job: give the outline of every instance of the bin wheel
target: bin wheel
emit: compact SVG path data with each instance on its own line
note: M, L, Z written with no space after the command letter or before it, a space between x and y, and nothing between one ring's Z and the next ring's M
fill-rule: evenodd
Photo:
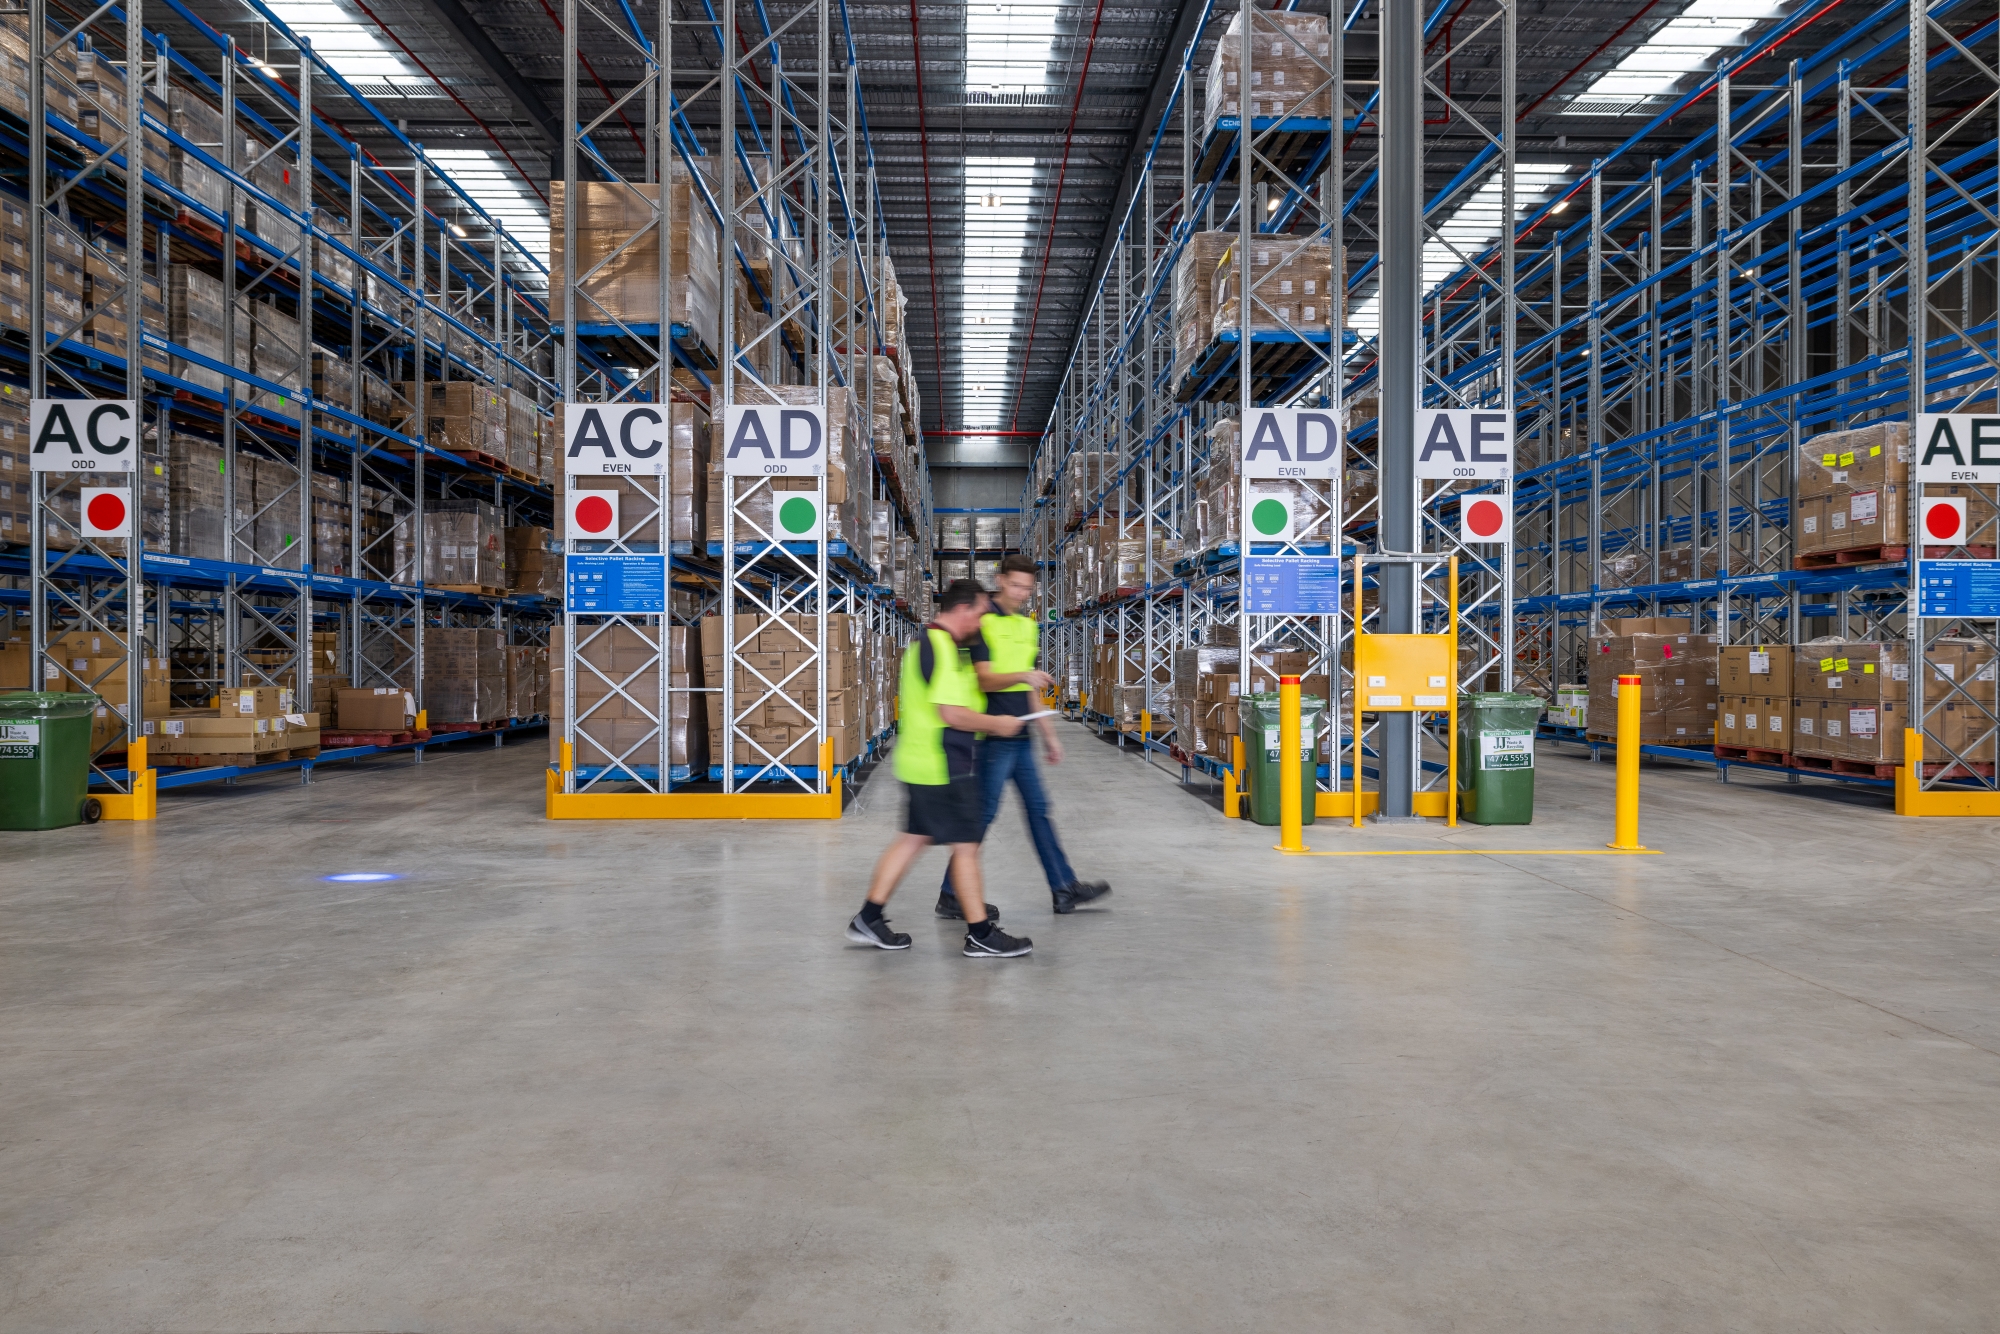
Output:
M87 824L93 824L99 822L102 817L103 809L100 800L94 797L88 797L83 801L81 814L83 822Z

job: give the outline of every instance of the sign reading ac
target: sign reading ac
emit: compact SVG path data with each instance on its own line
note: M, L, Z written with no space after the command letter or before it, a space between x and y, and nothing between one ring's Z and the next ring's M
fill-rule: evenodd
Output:
M138 406L134 400L68 400L43 398L30 400L30 471L74 473L130 472L136 469Z
M1296 409L1252 409L1244 416L1242 470L1245 477L1264 479L1326 479L1339 477L1341 470L1341 440L1337 421L1331 413Z
M667 445L671 428L668 406L644 403L564 403L564 471L566 476L658 476L666 474L671 457Z
M728 476L789 477L824 475L827 467L827 418L823 406L739 405L726 408L725 417L723 472Z

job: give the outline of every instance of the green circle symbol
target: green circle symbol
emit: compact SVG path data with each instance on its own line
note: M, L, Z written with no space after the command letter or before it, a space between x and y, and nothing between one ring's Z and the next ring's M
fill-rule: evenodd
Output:
M805 534L811 532L815 525L816 508L811 500L803 497L795 497L785 501L779 509L779 522L788 534Z
M1289 524L1289 512L1287 507L1279 500L1267 498L1256 503L1251 512L1252 525L1260 535L1273 535L1283 532Z

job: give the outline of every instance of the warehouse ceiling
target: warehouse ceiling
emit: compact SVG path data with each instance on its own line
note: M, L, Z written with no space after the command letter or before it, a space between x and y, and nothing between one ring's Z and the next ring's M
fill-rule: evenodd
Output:
M909 301L907 340L923 395L927 433L1039 432L1048 419L1094 278L1108 261L1109 224L1129 191L1184 43L1193 36L1198 81L1231 11L1210 15L1191 0L979 0L970 3L848 2L846 16L856 49L894 263ZM562 100L561 0L268 0L275 14L310 37L387 118L446 161L516 233L537 236ZM1783 24L1803 28L1760 71L1779 77L1783 59L1820 45L1828 29L1868 11L1855 0L1523 0L1518 19L1521 160L1554 170L1523 173L1521 203L1562 188L1560 181L1627 138L1718 56ZM629 46L584 25L583 115L594 116L633 83L641 69ZM1496 30L1459 52L1450 70L1454 98L1466 104L1498 96L1499 47ZM272 40L262 15L241 0L186 0L200 16L261 53ZM1440 188L1479 147L1474 136L1444 127L1426 144L1429 187ZM320 104L387 160L393 138L361 108L321 87ZM699 83L718 55L708 32L690 26L676 48L677 88ZM1346 76L1359 82L1376 75L1373 6L1349 26ZM1464 199L1463 235L1498 226L1498 195ZM643 162L640 133L600 135L600 147L625 170ZM1477 22L1490 0L1449 0L1434 30ZM1689 137L1712 134L1712 117L1686 116L1661 134L1662 153ZM671 0L677 20L703 22L705 0ZM658 29L654 4L631 0L628 10L647 31ZM714 134L712 102L689 108L697 133ZM1177 112L1163 142L1164 162L1180 161ZM771 23L781 26L797 5L767 0ZM1350 151L1372 152L1372 131L1364 124Z

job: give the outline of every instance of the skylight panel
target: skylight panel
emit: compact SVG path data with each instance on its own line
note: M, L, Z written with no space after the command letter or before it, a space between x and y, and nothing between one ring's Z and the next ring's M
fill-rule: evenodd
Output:
M1760 23L1782 12L1784 0L1696 0L1613 67L1595 78L1565 109L1573 114L1614 114L1643 105L1645 100L1671 93L1686 76L1709 68L1717 53L1736 45Z
M1029 94L1048 90L1048 66L1053 50L1060 0L970 0L966 15L966 92L992 95Z
M1010 357L1028 259L1030 221L1029 198L1035 175L1035 157L968 157L965 166L964 243L960 262L962 305L955 357L962 370L960 418L963 425L974 428L997 428L1010 408L1012 384L1018 373Z
M545 204L531 192L510 164L490 149L427 149L427 157L461 190L503 226L520 246L532 254L546 254L550 228ZM449 201L434 196L432 202L448 223L455 220Z
M310 42L314 51L337 72L350 80L427 80L370 25L332 0L270 0L270 8L294 33Z
M1421 291L1426 301L1444 282L1501 239L1503 183L1501 172L1496 169L1436 230L1437 238L1425 241L1421 262ZM1518 221L1574 171L1568 165L1516 164L1513 221ZM1348 325L1364 338L1375 337L1380 331L1380 294L1378 285L1354 304Z

